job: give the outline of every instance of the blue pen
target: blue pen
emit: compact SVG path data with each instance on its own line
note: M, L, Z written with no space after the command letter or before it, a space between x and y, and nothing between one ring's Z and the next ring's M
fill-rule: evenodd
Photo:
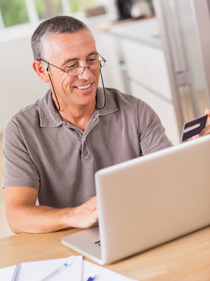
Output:
M12 278L12 280L10 281L18 281L19 277L21 264L17 264L19 265L16 265Z
M55 276L61 272L65 269L71 265L66 263L64 264L58 268L58 269L54 271L49 275L40 281L46 281L50 280Z
M92 277L89 277L87 281L91 281L95 280L96 276Z

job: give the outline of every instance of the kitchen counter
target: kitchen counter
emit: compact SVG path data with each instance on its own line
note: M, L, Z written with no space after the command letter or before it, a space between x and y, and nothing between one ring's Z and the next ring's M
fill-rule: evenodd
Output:
M111 26L110 30L108 31L114 35L137 41L154 46L155 47L162 48L162 40L161 40L159 28L158 23L156 18L152 18L148 19L142 20L127 22L129 23L120 24Z
M118 37L122 37L128 39L138 41L139 43L151 45L151 46L163 49L162 42L160 35L159 26L156 18L155 17L151 17L151 18L140 19L136 20L129 19L115 22L107 21L102 21L97 23L97 29L101 31L107 32Z
M162 48L162 44L158 23L156 18L150 18L144 20L132 21L127 23L110 26L112 27L109 30L110 33L117 36L124 37L128 39L137 41L141 43L148 44L155 47L160 48Z

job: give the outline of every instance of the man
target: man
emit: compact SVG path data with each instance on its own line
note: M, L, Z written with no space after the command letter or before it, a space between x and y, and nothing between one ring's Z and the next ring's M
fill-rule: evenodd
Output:
M62 16L50 19L40 24L32 37L32 46L34 57L33 68L37 74L44 82L49 83L50 89L45 96L32 105L20 111L8 122L4 135L4 150L5 160L4 175L5 203L8 222L13 232L17 233L26 232L37 233L50 232L69 227L86 228L98 223L97 204L95 194L94 175L97 170L171 146L159 119L153 110L143 102L129 95L124 95L117 90L98 88L101 67L105 64L105 59L98 53L93 36L85 24L71 17Z

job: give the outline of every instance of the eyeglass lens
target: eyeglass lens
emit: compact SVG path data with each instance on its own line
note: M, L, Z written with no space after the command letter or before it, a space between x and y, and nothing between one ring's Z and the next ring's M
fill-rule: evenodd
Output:
M68 75L78 75L82 74L85 70L87 68L91 71L95 71L100 69L101 68L105 65L105 61L101 60L96 62L95 62L87 66L81 67L76 67L72 69L66 71Z

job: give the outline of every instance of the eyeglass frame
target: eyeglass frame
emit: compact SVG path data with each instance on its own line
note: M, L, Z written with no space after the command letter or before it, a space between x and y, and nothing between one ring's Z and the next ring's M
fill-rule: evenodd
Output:
M94 63L87 65L89 66L80 66L72 68L73 69L83 69L83 71L81 73L72 75L69 75L69 69L68 71L57 66L41 58L41 59L38 60L41 61L42 61L64 72L69 76L77 76L83 74L86 68L88 68L91 72L90 66L95 63L97 62L92 62ZM106 63L106 59L104 59L98 52L97 55L101 57L101 60L96 61L99 62L100 62L100 68L93 71L95 71L101 69L105 64ZM102 66L101 67L101 62L104 62L104 65Z

